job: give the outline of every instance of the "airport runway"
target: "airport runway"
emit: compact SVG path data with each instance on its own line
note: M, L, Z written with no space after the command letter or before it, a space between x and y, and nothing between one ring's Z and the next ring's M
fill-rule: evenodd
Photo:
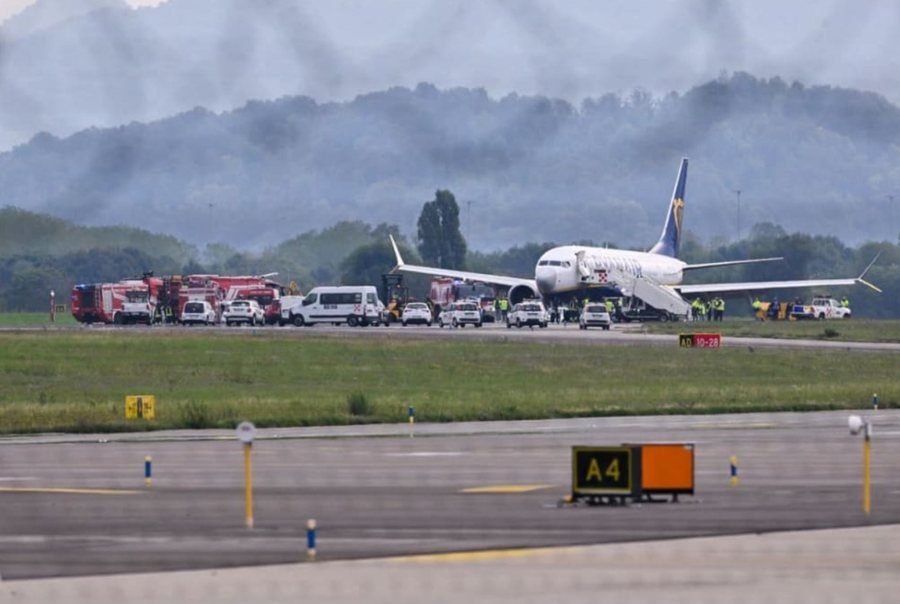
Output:
M900 411L882 410L870 414L875 427L872 514L861 513L862 438L848 435L845 412L611 418L428 425L391 425L262 430L253 450L254 529L244 528L243 451L232 433L219 431L108 435L11 437L0 440L0 574L2 580L216 568L306 561L306 521L314 517L318 524L318 559L326 561L479 550L565 546L900 523ZM624 442L690 442L696 445L696 495L677 502L608 507L557 506L570 489L570 448L574 445L617 445ZM738 456L738 487L729 486L729 457ZM152 486L144 486L144 458L149 454L154 462Z
M593 345L662 346L678 347L678 336L647 333L641 323L614 324L609 332L596 328L581 331L576 324L561 325L554 324L545 329L535 328L508 328L502 323L485 323L482 328L466 327L457 329L421 326L374 326L351 328L345 325L318 325L299 328L294 326L236 327L217 326L207 327L167 326L137 326L85 325L49 328L50 331L122 333L136 336L166 333L174 335L209 332L219 335L270 334L280 337L301 339L311 337L398 339L450 338L488 341L492 340ZM722 347L740 347L867 352L900 352L900 343L866 342L841 342L820 340L736 337L722 336ZM715 323L683 323L683 332L716 332ZM0 332L45 332L48 328L1 328Z

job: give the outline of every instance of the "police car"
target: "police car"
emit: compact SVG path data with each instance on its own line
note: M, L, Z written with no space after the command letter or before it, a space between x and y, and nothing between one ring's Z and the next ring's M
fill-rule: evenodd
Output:
M507 328L511 328L514 325L519 328L526 326L532 327L536 325L542 328L546 328L549 322L549 314L540 300L527 300L514 305L513 309L507 316Z
M611 318L604 304L586 304L582 310L579 317L579 328L585 330L589 327L594 326L598 326L606 330L610 330Z

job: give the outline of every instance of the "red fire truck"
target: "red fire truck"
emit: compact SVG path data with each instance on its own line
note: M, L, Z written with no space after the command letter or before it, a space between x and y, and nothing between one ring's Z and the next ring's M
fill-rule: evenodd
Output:
M156 277L149 273L140 280L126 280L116 283L83 284L73 287L71 299L72 314L76 320L86 323L102 323L125 324L129 323L178 322L185 303L195 300L205 300L220 312L228 301L239 299L255 299L264 308L281 297L281 286L266 276L179 275L164 277Z

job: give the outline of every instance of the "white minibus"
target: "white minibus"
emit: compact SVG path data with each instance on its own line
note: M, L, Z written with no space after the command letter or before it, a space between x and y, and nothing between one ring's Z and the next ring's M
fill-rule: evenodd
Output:
M345 323L351 326L379 325L383 306L378 298L375 286L325 286L314 288L307 293L300 304L290 307L288 320L294 325L300 326L323 322L338 324Z

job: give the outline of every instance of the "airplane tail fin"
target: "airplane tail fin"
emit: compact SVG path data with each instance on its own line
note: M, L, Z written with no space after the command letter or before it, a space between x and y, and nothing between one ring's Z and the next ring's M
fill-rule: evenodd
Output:
M682 222L684 207L684 201L688 162L688 158L682 158L667 216L660 239L649 251L653 253L677 258L679 251L682 232Z

